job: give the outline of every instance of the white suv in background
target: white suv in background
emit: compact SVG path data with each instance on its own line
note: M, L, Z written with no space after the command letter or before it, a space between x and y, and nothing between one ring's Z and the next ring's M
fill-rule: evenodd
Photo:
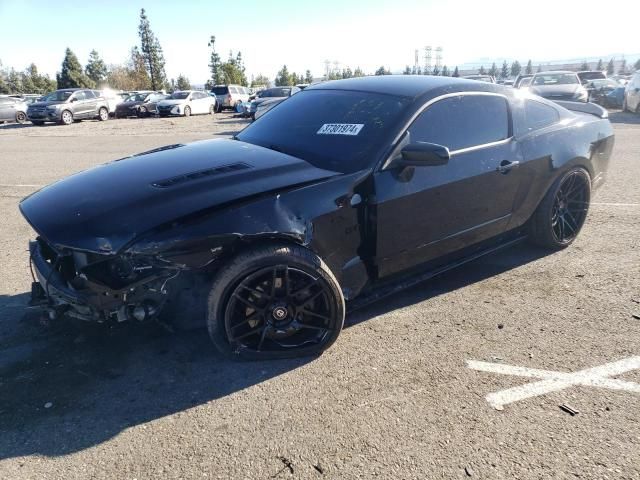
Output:
M215 94L217 101L217 110L219 113L223 109L236 109L237 105L249 101L249 97L251 93L248 87L237 85L215 85L210 91Z
M213 114L216 106L216 98L212 97L207 92L188 90L183 91L175 91L167 98L157 103L157 111L162 118L170 115L179 115L188 117L193 114Z
M634 74L630 80L625 87L623 105L623 110L628 111L640 113L640 69L634 73Z

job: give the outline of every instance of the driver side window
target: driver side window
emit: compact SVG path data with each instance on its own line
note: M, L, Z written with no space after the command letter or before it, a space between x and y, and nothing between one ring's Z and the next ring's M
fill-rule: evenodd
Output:
M75 101L81 101L85 100L86 97L84 91L78 91L73 95L72 100L75 99Z
M437 102L430 106L418 116L408 129L411 143L420 142L427 142L445 146L452 152L463 149L500 141L509 138L509 118L507 101L503 96L485 95L462 95L454 97L446 98Z

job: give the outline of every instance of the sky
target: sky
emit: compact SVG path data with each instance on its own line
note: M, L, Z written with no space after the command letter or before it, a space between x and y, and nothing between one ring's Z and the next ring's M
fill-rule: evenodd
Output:
M612 54L624 54L634 58L640 54L637 20L640 16L640 3L636 0L618 0L611 9L594 0L532 0L527 2L495 0L337 0L201 1L195 0L139 2L128 0L97 1L93 0L0 0L0 60L4 66L22 70L33 61L42 72L53 76L59 71L66 47L71 48L84 66L92 49L96 49L108 65L126 62L131 47L139 43L137 32L140 8L145 8L153 30L163 47L168 79L184 74L195 84L204 83L208 77L209 37L215 34L217 51L225 60L230 50L242 52L248 75L263 74L273 78L284 63L290 71L301 73L309 69L315 77L323 76L326 60L373 73L381 64L397 73L414 63L414 51L429 45L443 47L444 64L451 66L488 60L541 61L606 57ZM636 18L625 26L624 18ZM598 22L599 11L606 20Z

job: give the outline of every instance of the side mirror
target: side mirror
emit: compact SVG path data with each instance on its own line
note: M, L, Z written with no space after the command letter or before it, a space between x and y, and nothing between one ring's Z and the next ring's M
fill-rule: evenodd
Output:
M402 157L399 163L404 166L437 166L447 164L450 158L450 153L448 148L444 146L436 144L423 142L409 144L402 148L401 153Z
M72 97L70 100L71 103L76 102L78 99L76 97Z

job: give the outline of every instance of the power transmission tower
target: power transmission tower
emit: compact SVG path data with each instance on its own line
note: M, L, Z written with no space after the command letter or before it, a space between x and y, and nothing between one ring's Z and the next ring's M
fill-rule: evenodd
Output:
M424 50L425 50L425 63L424 74L428 74L431 72L432 62L432 47L430 46L426 46Z
M436 51L436 67L439 69L437 70L441 70L442 66L443 54L443 48L441 47L437 47L435 51Z

